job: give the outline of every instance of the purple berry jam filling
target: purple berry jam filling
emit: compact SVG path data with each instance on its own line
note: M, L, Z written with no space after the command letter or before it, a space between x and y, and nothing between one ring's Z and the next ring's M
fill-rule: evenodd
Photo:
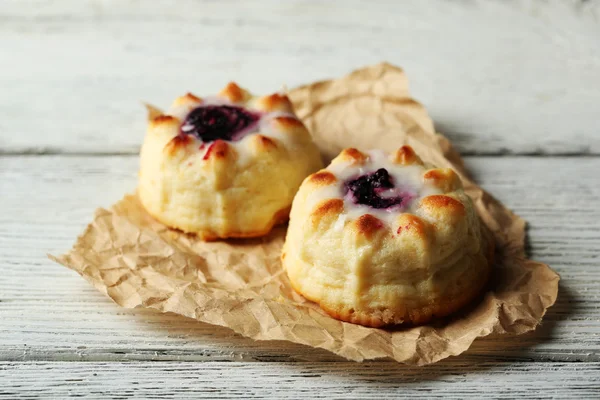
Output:
M381 168L374 172L363 175L355 179L347 181L345 184L346 195L350 197L355 204L360 204L369 206L378 209L385 209L401 205L405 197L399 196L382 197L383 192L389 191L395 187L391 177L386 169Z
M249 111L241 107L226 105L209 105L199 107L192 110L187 116L180 128L182 134L192 134L204 142L211 142L219 139L227 141L238 141L247 133L257 126L260 115Z

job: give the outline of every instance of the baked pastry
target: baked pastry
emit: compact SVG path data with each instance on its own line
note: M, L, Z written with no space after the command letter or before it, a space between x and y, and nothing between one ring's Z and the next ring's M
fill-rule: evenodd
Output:
M488 278L492 255L492 243L479 220L470 198L464 193L460 179L452 169L427 168L410 147L405 146L391 154L376 150L364 153L354 149L346 149L326 168L306 178L293 202L288 231L282 255L283 265L295 290L308 299L317 303L331 316L345 321L373 327L404 323L423 324L434 318L448 315L467 304L481 292Z
M138 194L142 204L153 217L167 225L198 236L205 240L236 237L254 237L267 234L274 225L287 220L294 195L305 177L322 167L320 154L309 133L294 114L290 101L285 95L277 94L257 98L231 82L216 96L200 98L189 93L177 99L166 114L150 108L148 130L141 150Z

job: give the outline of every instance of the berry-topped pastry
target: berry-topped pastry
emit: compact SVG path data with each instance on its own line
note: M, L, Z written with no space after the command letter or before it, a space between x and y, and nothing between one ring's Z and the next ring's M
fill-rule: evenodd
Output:
M423 324L434 318L450 315L480 294L488 278L494 245L480 222L470 198L464 193L460 179L452 169L427 168L410 147L405 146L390 155L378 150L363 153L355 149L346 149L326 168L306 178L293 202L288 231L282 255L282 261L293 287L306 298L317 303L328 313L337 319L372 327L404 323Z
M276 94L257 98L231 82L216 96L201 98L188 94L177 99L168 112L162 113L154 109L150 112L148 129L142 149L138 191L141 202L150 214L163 223L186 232L195 233L205 240L233 237L253 237L267 234L274 225L287 220L291 203L298 188L305 177L322 167L320 154L309 133L293 112L291 104L285 95Z

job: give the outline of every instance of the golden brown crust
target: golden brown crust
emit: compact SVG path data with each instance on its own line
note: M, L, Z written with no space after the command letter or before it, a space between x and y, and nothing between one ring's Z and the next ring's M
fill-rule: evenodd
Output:
M196 96L189 92L184 96L182 96L186 99L194 102L198 102L198 103L202 102L202 99Z
M220 96L228 98L231 102L236 103L244 101L248 97L248 92L241 88L234 82L229 82L224 89L222 89L219 93Z
M334 161L338 160L350 162L354 164L363 164L367 160L368 156L360 151L354 148L347 148L342 151Z
M309 300L316 303L328 314L333 318L347 322L375 328L388 327L394 325L407 324L420 325L425 324L436 318L446 317L458 311L476 299L483 291L488 281L493 263L494 242L486 242L486 248L482 249L486 255L487 265L480 270L480 275L470 282L468 286L452 297L436 299L429 304L414 308L402 306L394 308L373 309L366 311L358 311L350 307L344 307L328 305L315 298L311 298L305 294L291 281L291 285L294 290Z
M211 144L204 155L203 160L215 159L216 160L221 160L226 158L228 154L229 150L229 145L225 141L218 139Z
M163 114L162 110L150 104L145 103L145 105L147 112L147 120L150 121Z
M165 225L171 228L179 230L187 234L194 235L204 241L216 241L222 239L235 239L254 238L267 235L275 226L285 223L289 218L289 214L292 206L286 207L276 212L270 224L265 229L261 230L246 232L239 232L235 231L227 232L223 235L219 235L212 231L194 232L189 231L182 227L177 226L166 221L159 215L153 213L146 209L146 212L156 220Z
M172 116L168 115L158 115L153 118L150 122L150 124L154 127L165 124L179 124L179 120L176 118Z
M182 150L185 150L188 145L194 140L188 135L180 135L182 134L176 136L168 142L164 149L164 153L171 156Z
M425 240L427 237L427 227L426 222L417 216L412 214L401 214L397 221L399 226L396 230L396 235L414 235L419 237Z
M305 131L306 129L304 125L301 121L296 118L289 116L281 116L273 119L273 124L275 124L277 129L288 133L297 132L300 130Z
M456 173L452 169L448 168L439 168L426 171L423 176L424 181L433 185L439 188L445 192L451 192L456 190L462 187L460 179Z
M275 142L270 138L259 134L255 134L252 139L255 147L258 151L267 151L272 150L277 148L277 146Z
M329 217L337 217L344 209L344 204L343 200L339 199L328 199L318 204L315 208L310 215L312 222L318 222L322 219Z
M356 233L365 237L368 239L374 236L378 232L384 229L384 224L381 220L374 216L370 214L362 215L350 224L351 229L355 230Z
M330 185L338 181L334 174L326 170L322 170L309 176L308 181L312 184L318 186L323 186Z
M266 229L248 232L238 232L234 231L228 232L223 235L217 235L213 232L196 233L203 241L215 241L221 239L235 239L254 238L267 235L275 226L285 223L289 218L291 206L280 210L275 214L270 224L265 228Z
M461 202L457 200L452 197L445 195L429 195L431 196L424 197L421 201L419 207L426 210L436 214L440 212L445 212L453 216L462 216L466 214L465 206Z
M292 112L293 110L292 104L287 96L278 93L274 93L274 94L262 97L257 100L257 105L260 110L270 112L275 111Z
M408 146L402 146L393 154L392 159L393 162L398 164L405 165L419 164L422 165L423 163L421 159L417 156L412 147Z
M174 102L174 105L181 105L193 103L202 103L203 100L199 97L196 96L189 92L182 96L178 97Z
M428 323L434 318L439 318L447 316L457 311L462 308L479 295L487 280L487 276L477 283L470 286L460 293L460 296L446 299L441 299L437 301L419 308L412 309L404 307L399 307L395 309L379 309L367 311L356 311L352 309L336 309L327 307L327 305L321 305L325 312L335 318L348 322L376 328L393 325L406 324L422 325Z

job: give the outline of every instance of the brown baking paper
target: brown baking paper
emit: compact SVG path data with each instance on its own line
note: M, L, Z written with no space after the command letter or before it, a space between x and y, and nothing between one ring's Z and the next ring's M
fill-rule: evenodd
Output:
M156 222L143 209L135 195L128 195L109 209L100 209L70 252L54 259L76 271L118 304L126 308L145 307L178 314L212 324L228 327L240 334L258 340L284 340L325 349L351 360L360 360L388 357L407 364L425 365L464 352L476 338L495 333L522 333L535 329L547 309L556 301L559 276L545 264L525 259L523 221L467 178L460 156L446 138L435 133L432 122L424 108L410 97L406 78L402 70L388 64L381 64L356 71L341 79L319 82L291 90L290 95L298 114L308 127L326 158L330 159L345 147L394 149L404 144L411 145L423 159L443 167L452 167L459 173L483 220L495 237L497 245L497 261L489 289L478 303L463 313L432 325L388 330L369 328L335 320L293 291L280 263L280 254L286 228L280 226L265 238L206 243Z

